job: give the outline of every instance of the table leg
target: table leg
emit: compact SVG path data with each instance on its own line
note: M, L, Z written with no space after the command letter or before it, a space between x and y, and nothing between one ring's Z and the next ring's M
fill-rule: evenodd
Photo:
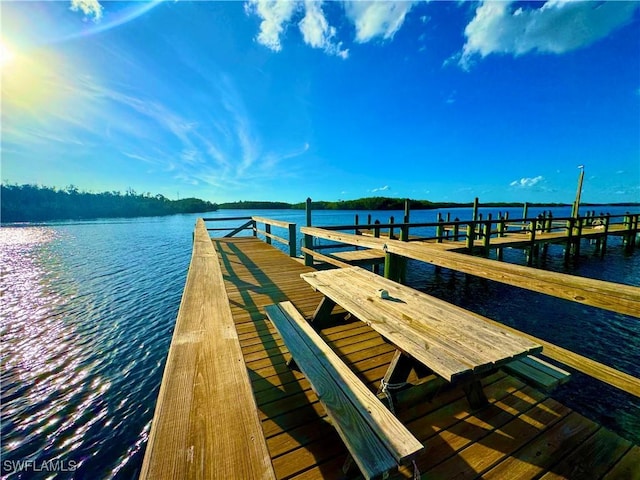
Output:
M408 378L414 363L413 359L399 350L397 349L381 383L379 391L380 394L383 385L393 385L405 382Z
M463 385L463 389L466 395L468 402L472 409L478 409L483 407L487 405L488 401L484 392L481 381L477 379Z
M320 303L316 309L311 320L311 323L314 327L316 329L320 328L323 324L327 322L336 303L327 297L323 297Z

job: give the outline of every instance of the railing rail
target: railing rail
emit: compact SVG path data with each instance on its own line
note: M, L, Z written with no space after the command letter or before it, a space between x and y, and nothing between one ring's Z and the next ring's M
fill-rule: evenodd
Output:
M232 227L225 227L207 228L208 232L217 231L223 231L230 232L223 236L226 238L232 237L244 231L251 231L254 237L260 235L264 236L266 244L272 244L273 240L288 247L289 256L296 257L297 239L297 226L295 223L255 216L234 217L204 218L204 222L214 222L246 220L246 222L238 226ZM274 227L286 230L286 238L272 233L272 227ZM258 224L264 224L264 229L258 228Z

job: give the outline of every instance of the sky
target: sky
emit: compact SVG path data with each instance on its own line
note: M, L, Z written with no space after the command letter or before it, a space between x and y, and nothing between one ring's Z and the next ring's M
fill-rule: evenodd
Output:
M332 201L381 196L438 201L573 202L580 173L584 168L583 202L640 202L640 1L455 2L317 1L190 1L116 2L92 0L59 1L4 1L0 2L1 128L1 180L11 184L33 184L98 192L131 190L172 198L196 197L220 203L243 200L301 202L307 199Z

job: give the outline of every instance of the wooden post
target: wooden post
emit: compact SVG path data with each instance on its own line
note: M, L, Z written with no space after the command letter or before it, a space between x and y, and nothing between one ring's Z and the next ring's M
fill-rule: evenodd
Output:
M442 223L443 221L442 217L440 213L438 213L437 220L438 224L436 228L437 243L442 243L443 239L443 227Z
M379 228L380 221L378 220L376 220L374 226L374 236L375 238L379 238L380 236L380 226Z
M456 223L453 228L455 229L453 231L454 241L458 241L459 239L459 224L456 222L459 222L459 218L456 217L454 220Z
M575 256L579 256L580 252L582 233L584 218L581 218L578 214L576 223L577 225L577 237L575 240L574 245L575 243L574 254Z
M523 209L522 218L525 219L527 218L528 212L528 203L526 202L524 202Z
M498 233L498 237L504 237L505 233L505 230L506 218L502 217L502 215L501 214L497 225Z
M475 221L468 222L467 225L466 247L469 251L471 251L474 243L475 235L475 231L476 225Z
M607 244L609 227L610 225L610 214L608 213L603 217L603 227L604 225L602 241L600 248L600 253L601 257L605 253Z
M267 235L266 234L265 237L266 243L270 245L272 244L272 240L268 235L271 234L271 225L267 223L265 223L265 231Z
M295 258L297 255L297 225L292 223L293 224L289 224L289 253L290 257Z
M394 239L394 226L393 228L394 220L394 216L391 216L389 220L390 227L389 228L389 239Z
M410 199L405 199L404 212L403 223L407 224L408 223L410 222Z
M399 262L400 258L396 255L391 253L385 253L384 273L384 277L393 281L401 283L401 274Z
M535 241L537 224L537 220L535 219L530 222L530 240L531 244L529 248L528 256L527 261L528 266L532 266L535 249Z
M477 219L478 221L478 211L479 201L478 197L475 197L473 205L473 217L474 223Z
M367 219L367 225L371 225L372 221L372 217L371 214L368 214Z
M567 221L567 236L565 252L564 259L566 263L569 260L571 252L573 240L574 221L573 217Z
M581 194L584 176L584 166L578 166L581 170L578 181L578 185L576 194L576 198L573 205L572 212L572 217L577 219L579 212Z
M484 225L484 251L486 256L488 256L490 252L490 243L492 227L492 215L488 213L487 221Z
M257 222L254 220L252 220L252 227L253 233L252 233L254 237L257 237Z
M312 224L312 217L311 212L312 206L312 202L311 198L306 198L306 226L311 228ZM312 237L306 233L304 236L304 244L306 249L312 249ZM305 266L313 266L314 261L313 256L305 252L304 256Z

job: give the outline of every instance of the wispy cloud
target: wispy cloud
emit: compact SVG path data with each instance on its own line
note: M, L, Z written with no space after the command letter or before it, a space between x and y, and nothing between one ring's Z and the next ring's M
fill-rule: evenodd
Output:
M389 191L390 189L391 188L387 185L384 186L372 189L371 192L374 193L378 192Z
M347 16L355 26L356 30L356 41L362 43L367 42L377 37L388 39L392 38L401 27L404 22L406 16L413 7L416 2L406 1L399 2L383 1L355 1L351 2L345 2L345 11Z
M510 183L510 186L514 187L523 188L530 188L535 186L539 184L544 181L544 176L537 176L535 177L524 177L518 180L515 180Z
M540 8L522 7L518 2L496 1L484 2L477 8L474 19L465 27L466 42L462 50L459 63L464 68L469 68L478 55L483 58L492 53L512 54L518 56L532 51L559 54L586 46L605 37L614 30L630 21L636 9L640 6L639 2L603 2L548 0Z

